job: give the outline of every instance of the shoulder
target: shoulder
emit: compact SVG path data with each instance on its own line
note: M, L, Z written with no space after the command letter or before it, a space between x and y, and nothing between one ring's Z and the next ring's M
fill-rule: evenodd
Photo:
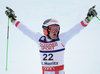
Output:
M46 36L41 36L39 40L41 42L46 42Z

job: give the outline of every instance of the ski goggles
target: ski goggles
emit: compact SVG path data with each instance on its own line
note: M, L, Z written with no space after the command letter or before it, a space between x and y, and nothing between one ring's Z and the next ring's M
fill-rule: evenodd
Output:
M56 32L54 31L58 32L60 30L60 26L58 25L50 25L49 28L50 33L51 32Z

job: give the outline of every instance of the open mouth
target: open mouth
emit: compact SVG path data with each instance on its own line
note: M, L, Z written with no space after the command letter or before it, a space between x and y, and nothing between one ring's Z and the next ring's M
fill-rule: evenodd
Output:
M57 34L53 34L53 38L56 38L57 36Z
M56 36L56 34L52 34L55 36Z

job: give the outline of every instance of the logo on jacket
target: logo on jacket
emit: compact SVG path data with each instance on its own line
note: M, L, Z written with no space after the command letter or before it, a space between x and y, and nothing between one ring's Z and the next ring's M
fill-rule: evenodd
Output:
M58 44L57 42L53 42L51 43L40 43L41 50L54 50L54 47L59 45Z

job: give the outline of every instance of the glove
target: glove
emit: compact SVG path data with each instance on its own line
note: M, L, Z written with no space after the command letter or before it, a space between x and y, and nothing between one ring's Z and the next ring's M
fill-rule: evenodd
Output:
M12 23L15 19L16 21L16 17L14 12L11 8L7 7L6 6L7 11L6 9L5 13L11 20Z
M95 9L94 10L95 6L91 7L93 8L90 8L87 14L86 20L89 22L93 19L93 17L97 16L97 13Z

